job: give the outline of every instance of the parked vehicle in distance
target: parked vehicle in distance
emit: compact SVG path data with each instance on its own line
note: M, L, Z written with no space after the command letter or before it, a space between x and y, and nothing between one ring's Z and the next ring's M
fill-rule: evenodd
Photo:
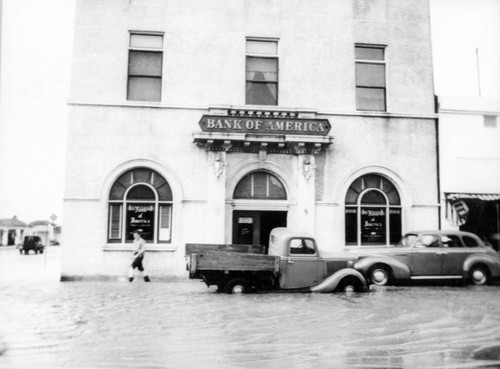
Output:
M44 245L43 245L40 237L38 236L25 236L22 244L19 249L21 255L22 254L24 250L24 254L29 254L29 250L33 250L37 255L38 253L43 254L44 250Z
M307 292L363 291L367 288L365 279L361 273L351 267L357 259L353 254L344 252L329 258L321 258L315 239L309 234L298 232L294 232L286 228L276 228L271 231L268 251L265 255L263 248L258 248L251 245L226 245L186 244L187 267L190 279L201 279L209 286L214 285L218 286L218 291L229 293L239 293L273 291Z
M412 280L462 280L466 283L472 283L476 285L485 285L500 276L500 258L497 252L483 243L479 237L472 233L460 231L420 231L407 233L396 246L360 248L352 251L361 259L353 266L365 275L369 283L377 285L384 285L405 282Z

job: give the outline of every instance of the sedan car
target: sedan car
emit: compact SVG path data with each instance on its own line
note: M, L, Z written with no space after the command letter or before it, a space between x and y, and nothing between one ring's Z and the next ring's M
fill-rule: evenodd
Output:
M33 250L37 255L38 253L43 254L44 250L44 246L40 237L38 236L25 236L22 244L19 249L20 253L29 254L29 250Z
M500 276L500 258L497 252L483 243L480 238L470 232L454 231L420 231L407 233L396 246L350 250L357 253L360 259L353 267L363 273L371 284L384 285L413 280L460 280L477 285L484 285L489 283Z

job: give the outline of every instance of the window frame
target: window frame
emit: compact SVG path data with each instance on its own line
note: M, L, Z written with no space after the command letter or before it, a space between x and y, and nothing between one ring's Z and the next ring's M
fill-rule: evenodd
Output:
M281 179L274 174L263 170L257 170L248 173L241 178L240 178L233 191L233 199L238 200L258 200L279 201L288 200L288 194L285 186ZM256 196L256 185L255 176L257 175L265 175L265 196ZM279 184L280 189L283 193L283 196L271 196L271 181L273 177ZM248 182L249 196L243 196L236 193L239 190L241 190L240 185L245 186Z
M279 39L277 38L246 37L245 42L245 105L256 105L275 106L279 105L279 61ZM248 62L249 58L260 59L269 59L276 60L276 81L266 81L252 80L248 79ZM275 85L276 93L275 104L255 104L249 102L249 96L247 92L248 86L249 83L264 84L271 84ZM252 52L248 51L248 41L265 42L272 42L276 44L276 55L262 53Z
M164 177L155 170L145 167L134 167L122 173L116 177L112 184L108 195L107 206L108 211L107 218L107 244L129 244L134 241L127 239L127 232L129 232L129 226L127 223L127 209L130 204L145 205L153 205L154 209L153 220L154 220L153 229L153 240L145 240L149 244L172 244L173 214L173 194L171 200L160 200L160 195L155 185L155 176L160 176L165 182L159 188L167 185L171 194L171 189L169 184ZM146 186L150 188L154 195L155 199L128 199L128 195L131 190L139 186ZM110 199L113 188L124 175L130 175L130 182L123 193L120 199ZM169 209L169 223L168 240L162 239L160 231L161 229L161 211L165 208ZM148 170L148 177L151 183L143 181L135 181L134 172ZM118 236L113 235L113 214L119 215ZM113 207L119 207L118 213L112 213ZM119 185L124 185L120 182Z
M127 55L128 56L127 67L127 80L126 99L127 101L146 102L161 102L163 95L163 86L164 64L163 60L164 56L164 43L165 41L164 32L140 31L129 31L129 39ZM136 74L131 74L131 57L132 53L153 53L160 54L160 76L155 76ZM131 78L142 79L154 79L159 80L158 100L153 100L133 99L130 97L131 91ZM132 38L134 35L145 36L161 36L161 48L142 46L132 46Z
M344 217L345 225L344 230L345 232L344 237L347 248L349 247L381 245L378 243L363 242L362 213L363 210L376 209L382 208L385 210L384 221L384 227L385 239L383 245L397 244L401 237L400 235L393 235L394 226L398 228L402 234L403 208L401 204L401 196L397 188L394 183L386 177L376 173L368 173L359 177L352 181L345 195L346 199L351 190L358 195L355 202L344 202ZM376 191L384 197L386 203L369 203L363 202L363 198L371 191ZM370 182L374 179L378 182L377 187L370 186L365 182ZM361 184L361 191L357 191L354 185L359 180ZM387 195L395 190L398 198L392 198ZM383 187L386 181L393 187L387 190ZM350 232L355 232L355 240L350 238ZM393 215L397 215L398 219L393 219ZM347 220L348 215L352 220ZM355 216L354 224L352 222ZM351 230L354 225L355 229ZM397 241L394 237L398 237ZM391 237L393 238L391 243ZM392 223L399 222L396 224Z
M388 111L387 92L387 84L388 80L387 75L387 45L375 44L368 44L356 43L354 48L355 70L355 85L356 107L356 111L365 111L386 112ZM382 65L384 68L384 87L376 86L370 86L358 85L357 76L357 68L359 64L372 65ZM375 90L383 90L383 109L370 109L359 106L358 99L358 89ZM382 50L383 52L383 60L369 59L358 59L356 55L356 48L362 48Z

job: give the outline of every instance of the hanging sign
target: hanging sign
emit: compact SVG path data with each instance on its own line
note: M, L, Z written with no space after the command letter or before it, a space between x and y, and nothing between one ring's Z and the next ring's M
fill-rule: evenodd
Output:
M227 116L203 115L199 124L203 132L230 132L247 133L270 134L285 134L308 135L319 135L323 136L329 133L331 126L327 119L299 119L272 117L237 117Z

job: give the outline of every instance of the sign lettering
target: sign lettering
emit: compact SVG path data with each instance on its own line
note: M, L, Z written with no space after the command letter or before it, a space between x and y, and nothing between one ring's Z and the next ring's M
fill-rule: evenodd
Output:
M288 134L311 135L327 135L331 129L331 125L327 119L302 119L265 117L253 118L219 116L203 115L199 123L203 132L232 132L251 133L274 134Z

